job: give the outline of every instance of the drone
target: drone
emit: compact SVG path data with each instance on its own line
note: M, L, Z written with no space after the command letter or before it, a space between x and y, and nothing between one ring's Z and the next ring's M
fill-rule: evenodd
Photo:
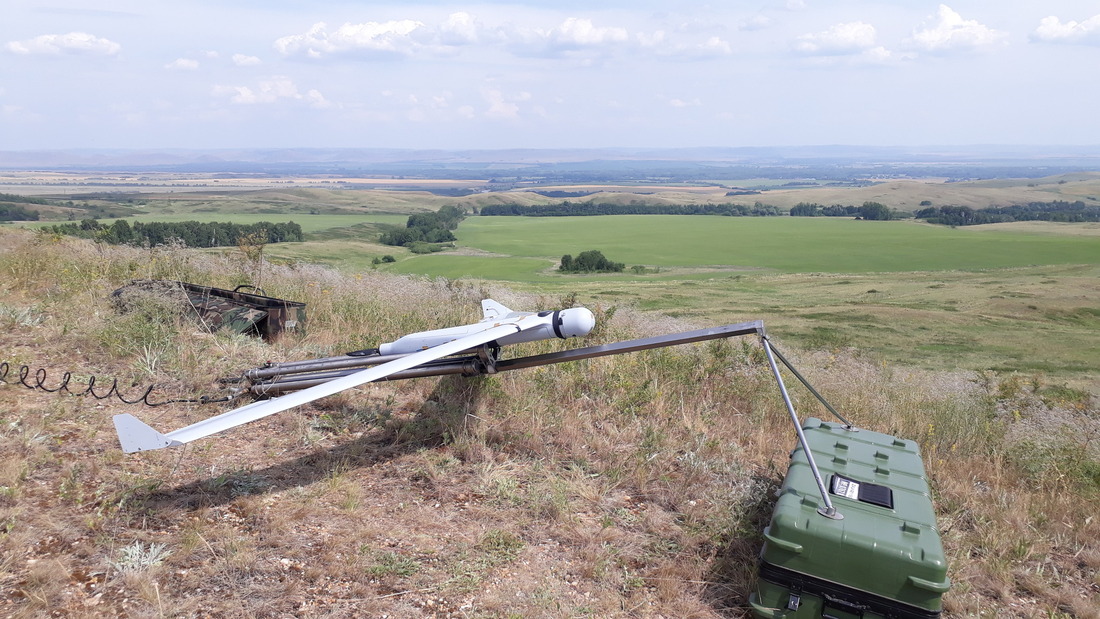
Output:
M129 413L112 417L123 452L133 453L181 446L370 382L430 376L453 375L475 376L644 350L754 334L760 337L766 356L801 443L802 428L776 363L777 357L812 394L849 429L853 428L771 344L760 320L511 359L501 359L501 348L524 342L585 337L596 325L594 312L582 306L534 312L515 311L489 298L481 301L483 317L476 323L409 334L374 348L334 357L268 365L245 372L241 378L249 383L247 391L256 398L266 398L163 434Z

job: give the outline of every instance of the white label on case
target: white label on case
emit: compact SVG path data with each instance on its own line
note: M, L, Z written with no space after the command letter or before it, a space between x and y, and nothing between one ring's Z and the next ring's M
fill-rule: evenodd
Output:
M833 493L852 500L858 500L859 487L859 483L854 481L838 477L834 477L833 484Z

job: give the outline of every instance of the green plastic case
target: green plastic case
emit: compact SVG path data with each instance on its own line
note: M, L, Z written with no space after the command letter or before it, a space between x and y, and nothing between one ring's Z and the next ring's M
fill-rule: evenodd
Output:
M792 452L791 463L769 525L765 529L757 591L749 597L755 617L779 619L812 618L858 618L935 619L941 615L942 595L951 587L923 464L917 443L864 429L848 430L845 426L810 418L803 427L806 439L840 519L832 519L817 512L824 504L801 444Z

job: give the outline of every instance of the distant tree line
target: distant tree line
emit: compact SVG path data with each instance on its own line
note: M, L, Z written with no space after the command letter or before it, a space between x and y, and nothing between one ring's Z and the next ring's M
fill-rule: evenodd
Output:
M132 224L120 218L107 226L95 219L84 219L78 223L74 222L44 227L49 232L94 239L112 244L126 244L156 246L176 240L182 241L189 247L203 248L236 245L244 240L263 243L274 243L294 241L302 241L304 237L301 226L293 222L280 223L260 222L253 224L240 224L225 222L200 222L196 221L136 223Z
M896 219L897 215L888 207L878 202L866 201L859 207L848 205L836 205L825 206L815 203L800 202L790 209L789 214L793 216L812 217L820 216L833 217L857 217L867 220L887 220Z
M492 205L483 207L479 213L483 216L517 216L542 217L617 215L708 215L731 216L777 216L782 214L778 207L757 202L752 206L728 203L720 204L690 204L682 205L660 204L629 204L590 202L576 202L564 201L560 203L545 205L524 205L514 204Z
M1088 205L1081 201L1054 201L1052 202L1032 202L1022 205L976 209L964 206L929 207L916 212L914 216L931 223L955 226L960 226L1019 221L1090 222L1100 221L1100 206Z
M42 198L24 196L16 194L0 193L0 201L5 202L44 205L49 205L53 202Z
M580 253L575 259L571 254L562 255L559 271L567 273L622 272L625 267L624 263L610 261L598 250L589 250Z
M46 205L52 204L47 200L40 198L28 197L14 194L0 193L0 221L38 221L40 217L39 211L27 208L23 205L29 204Z
M37 221L39 218L39 211L28 209L19 204L5 201L0 201L0 221Z
M466 216L465 210L454 205L445 205L436 213L420 213L412 215L408 218L405 228L393 228L381 234L379 242L386 245L408 247L418 253L422 253L433 250L427 245L452 242L456 240L452 232Z

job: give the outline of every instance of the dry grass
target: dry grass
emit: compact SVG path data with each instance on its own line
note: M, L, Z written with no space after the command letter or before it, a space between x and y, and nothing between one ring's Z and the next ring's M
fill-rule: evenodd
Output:
M448 378L374 384L179 449L125 456L119 451L109 416L130 411L159 428L174 429L217 411L175 404L155 409L29 391L10 380L0 385L0 612L11 616L419 617L744 617L765 521L794 439L757 343L746 340L689 346L470 379ZM78 374L120 376L124 385L155 383L164 397L216 392L212 379L272 361L338 354L428 327L462 323L476 317L483 295L518 308L552 307L566 301L374 274L346 276L316 267L259 265L233 253L201 256L180 248L112 249L0 229L0 360ZM1096 398L1027 377L928 372L870 362L850 352L784 351L831 402L861 425L921 441L956 585L945 598L947 617L1096 617L1100 602ZM151 303L134 315L117 315L106 300L111 290L133 277L169 278L230 287L261 275L270 295L309 302L309 330L269 344L224 333L211 334L178 314ZM604 321L592 341L602 342L687 328L668 319L596 307ZM825 414L792 380L792 390L803 416ZM555 343L532 343L514 355L551 350Z

